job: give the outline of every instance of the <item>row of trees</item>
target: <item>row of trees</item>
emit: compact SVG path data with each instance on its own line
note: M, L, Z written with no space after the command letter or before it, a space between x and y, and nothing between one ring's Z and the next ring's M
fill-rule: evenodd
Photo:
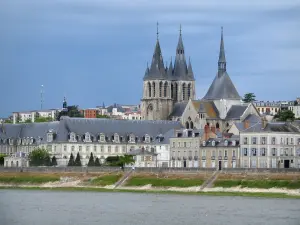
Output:
M57 161L55 156L54 155L51 159L47 150L46 150L42 148L38 148L29 153L29 161L31 166L55 166L57 165Z
M4 164L4 157L6 157L6 155L2 154L0 154L0 166L3 166Z

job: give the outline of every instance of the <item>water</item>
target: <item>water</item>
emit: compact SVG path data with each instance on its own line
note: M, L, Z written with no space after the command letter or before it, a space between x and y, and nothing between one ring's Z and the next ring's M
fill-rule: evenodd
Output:
M97 225L177 225L182 224L186 225L207 224L211 225L222 224L239 225L244 224L300 225L300 200L294 199L278 199L235 197L220 197L173 195L124 193L68 192L48 191L9 190L0 190L0 225Z

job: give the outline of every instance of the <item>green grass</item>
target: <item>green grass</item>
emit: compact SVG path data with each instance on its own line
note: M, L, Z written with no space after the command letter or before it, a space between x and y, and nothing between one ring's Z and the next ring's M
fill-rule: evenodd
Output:
M188 195L211 196L235 196L250 197L273 198L283 198L300 199L300 196L290 195L289 195L282 193L264 193L260 192L256 193L240 192L186 192L170 191L148 190L143 190L109 189L102 188L80 187L59 187L55 188L39 187L1 187L0 185L0 189L21 189L30 190L35 191L33 190L50 191L74 191L97 192L105 192L118 193L122 192L133 193L141 193L164 194Z
M0 174L0 183L20 184L30 183L31 184L39 184L43 183L59 181L61 177L53 175L43 176L36 175L30 176L21 176L23 175L15 176L1 176Z
M112 175L106 175L99 177L96 178L91 181L92 186L93 185L100 186L112 185L116 183L122 176L122 174L116 174Z
M127 181L126 186L142 186L150 184L154 187L186 187L199 186L203 184L203 180L197 179L174 179L158 178L136 177L132 177Z
M228 188L233 187L240 186L243 188L262 188L262 189L279 188L296 189L300 189L300 181L280 180L218 180L214 182L214 187L221 187Z

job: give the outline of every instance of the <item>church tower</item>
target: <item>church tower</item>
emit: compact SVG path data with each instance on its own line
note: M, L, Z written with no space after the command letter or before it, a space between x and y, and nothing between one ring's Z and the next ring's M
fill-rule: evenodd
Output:
M169 67L164 67L164 63L158 37L158 28L157 31L157 40L150 68L147 66L144 77L143 96L141 106L142 120L165 120L169 119L169 116L173 110L174 104L187 101L195 98L195 81L190 59L188 66L186 62L184 46L182 40L181 25L178 44L176 50L176 55L174 65L174 67L171 59Z

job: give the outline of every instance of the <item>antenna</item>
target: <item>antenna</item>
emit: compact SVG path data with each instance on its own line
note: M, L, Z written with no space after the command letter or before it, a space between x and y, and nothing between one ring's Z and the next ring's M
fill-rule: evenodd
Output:
M40 91L41 96L39 97L41 97L40 102L41 100L41 109L43 109L43 105L44 99L43 100L44 89L44 85L41 85L41 93Z

